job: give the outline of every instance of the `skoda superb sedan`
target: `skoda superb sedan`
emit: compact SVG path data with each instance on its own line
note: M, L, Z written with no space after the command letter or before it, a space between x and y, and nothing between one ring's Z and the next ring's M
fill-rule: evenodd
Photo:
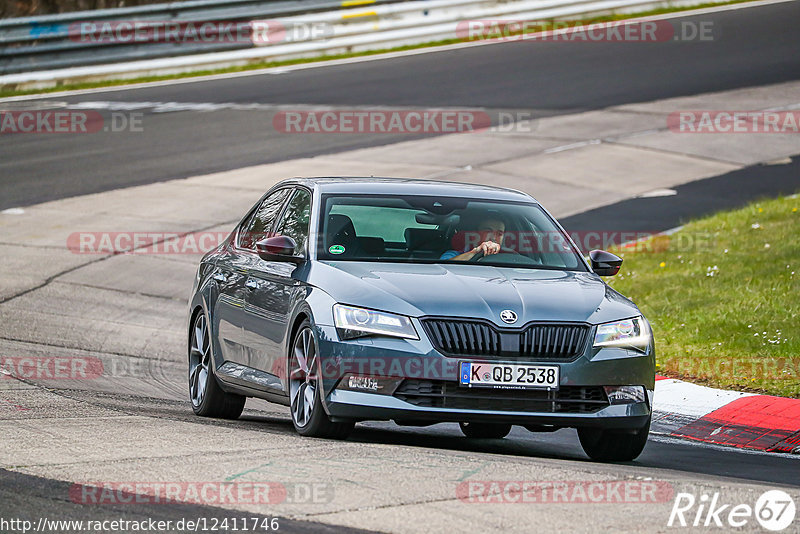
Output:
M236 419L249 396L287 405L296 430L303 436L345 438L359 420L392 420L401 425L419 426L454 421L468 438L503 438L515 424L537 433L575 427L587 456L599 461L626 461L639 456L648 437L654 386L655 351L650 326L636 306L601 280L618 272L622 260L606 251L591 250L588 262L556 220L531 197L518 191L475 185L399 179L353 178L312 178L281 181L254 205L226 240L201 260L190 301L188 330L189 392L196 415Z

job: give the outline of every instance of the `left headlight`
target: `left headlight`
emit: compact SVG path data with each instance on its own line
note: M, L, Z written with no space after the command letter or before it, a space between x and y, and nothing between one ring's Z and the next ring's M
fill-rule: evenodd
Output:
M335 304L333 308L335 325L339 334L342 339L349 339L369 335L381 335L419 340L419 337L409 317L395 314L339 304Z
M593 346L597 348L608 347L616 347L634 349L642 352L646 351L651 342L651 332L648 323L642 316L598 325Z

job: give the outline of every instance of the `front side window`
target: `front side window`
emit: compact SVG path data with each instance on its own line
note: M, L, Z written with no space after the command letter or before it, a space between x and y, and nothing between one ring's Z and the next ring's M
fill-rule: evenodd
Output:
M255 244L260 241L269 236L279 212L291 190L287 188L283 188L273 193L267 197L248 220L243 225L238 238L238 247L246 249L255 250Z
M466 198L428 197L409 195L386 196L376 195L328 195L323 197L318 242L318 258L322 260L430 263L471 263L497 266L586 271L585 263L566 235L537 203L531 202L498 201Z
M298 188L295 192L288 204L280 221L276 230L276 234L286 236L291 238L297 243L296 254L303 254L305 250L309 232L309 227L311 207L311 195L307 190Z

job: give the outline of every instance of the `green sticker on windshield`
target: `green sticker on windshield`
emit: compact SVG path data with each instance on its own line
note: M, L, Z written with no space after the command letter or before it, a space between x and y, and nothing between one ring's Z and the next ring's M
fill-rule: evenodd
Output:
M329 252L336 255L341 254L345 252L345 247L341 245L333 245L329 247Z

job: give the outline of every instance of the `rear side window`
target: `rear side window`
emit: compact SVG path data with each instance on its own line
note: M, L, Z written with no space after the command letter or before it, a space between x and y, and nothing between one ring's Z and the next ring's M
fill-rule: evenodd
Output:
M281 189L268 196L250 218L243 226L239 236L238 246L241 248L255 250L255 244L267 237L273 226L282 206L290 193L291 189Z

